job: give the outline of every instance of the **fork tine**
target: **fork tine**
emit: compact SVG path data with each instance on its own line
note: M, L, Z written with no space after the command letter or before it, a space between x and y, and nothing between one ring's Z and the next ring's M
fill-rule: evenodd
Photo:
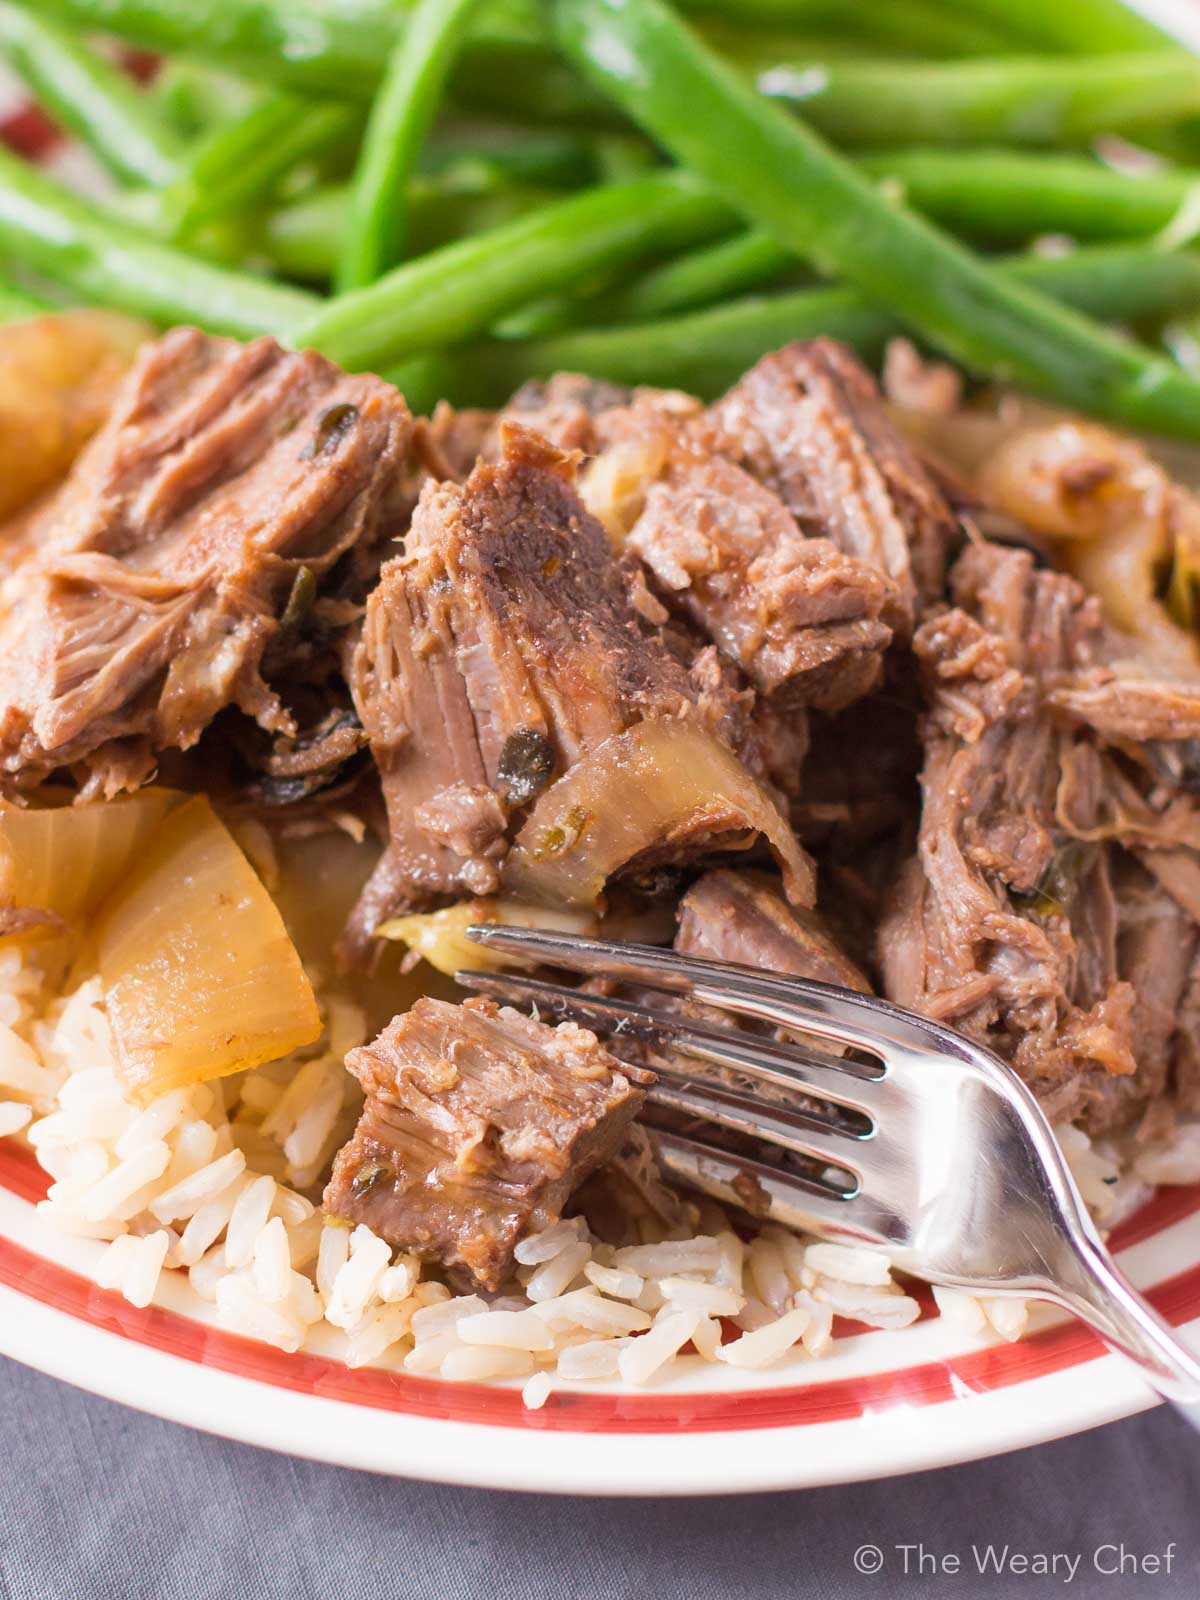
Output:
M689 957L658 947L594 939L576 935L488 924L468 927L467 936L477 943L530 960L688 994L697 1001L860 1048L881 1056L889 1043L907 1050L959 1054L952 1036L932 1023L877 998L807 979L771 977L753 968Z
M802 1232L815 1233L829 1239L852 1241L876 1247L887 1244L896 1236L887 1213L860 1195L841 1197L831 1189L751 1159L739 1157L683 1135L651 1126L647 1127L665 1170L681 1184L703 1191L722 1203Z
M807 1113L776 1106L755 1096L704 1083L673 1071L658 1069L658 1082L648 1090L648 1098L656 1104L765 1141L818 1162L837 1165L855 1178L855 1192L862 1181L855 1157L856 1147L871 1138L869 1133L862 1134Z
M716 1065L735 1070L790 1091L809 1094L869 1117L875 1080L856 1064L813 1047L807 1048L685 1022L678 1017L620 997L599 996L519 975L466 971L455 974L457 983L505 1002L530 1004L608 1034L613 1042L632 1036Z

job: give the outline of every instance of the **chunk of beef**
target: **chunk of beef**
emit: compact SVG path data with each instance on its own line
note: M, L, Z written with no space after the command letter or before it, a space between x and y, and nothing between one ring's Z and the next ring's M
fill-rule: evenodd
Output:
M511 1269L513 1248L522 1237L556 1221L576 1187L619 1148L653 1078L639 1068L622 1066L600 1046L594 1035L569 1022L553 1028L479 998L458 1006L423 997L405 1014L394 1019L372 1044L349 1052L347 1063L368 1096L356 1133L339 1153L323 1201L331 1216L366 1224L390 1243L448 1267L466 1266L482 1285L496 1290Z
M1164 972L1159 999L1141 997L1149 945L1140 906L1168 907L1171 936L1188 953L1190 918L1181 919L1122 846L1175 843L1185 825L1186 799L1149 791L1084 729L1062 717L1054 699L1054 686L1086 664L1104 635L1097 604L1067 575L1036 570L1028 553L979 545L962 555L952 579L957 609L927 620L915 638L929 693L919 853L901 875L879 935L886 993L988 1044L1020 1072L1054 1118L1082 1118L1094 1132L1122 1125L1160 1091L1167 1068L1161 1009L1176 1003L1182 983Z
M1135 1052L1139 1067L1137 1077L1112 1079L1107 1087L1111 1096L1136 1087L1138 1102L1154 1101L1166 1090L1173 1063L1188 1028L1183 1010L1198 942L1198 929L1193 916L1184 911L1157 881L1121 852L1114 868L1117 934L1117 971L1134 989Z
M1200 949L1193 958L1182 1000L1178 1009L1173 1068L1173 1084L1176 1100L1181 1110L1194 1115L1200 1113Z
M762 694L834 712L868 691L880 677L882 657L893 631L880 619L891 587L876 567L845 555L827 539L806 539L781 501L736 465L687 441L672 450L662 473L647 490L643 509L626 542L653 575L658 591L672 600Z
M1084 667L1050 689L1049 700L1057 709L1094 729L1107 741L1159 742L1168 747L1200 739L1200 682L1189 683L1150 678L1143 663L1116 660L1101 666Z
M351 688L384 782L393 842L354 927L353 946L362 950L383 910L445 894L495 892L512 822L559 776L614 735L648 719L693 719L717 733L727 733L728 697L698 682L633 602L626 574L613 559L604 531L577 500L571 463L537 435L509 426L498 463L480 463L465 485L427 486L413 521L405 556L388 564L371 599L350 670ZM671 842L675 855L688 850L683 835Z
M640 391L632 404L606 412L595 425L604 448L583 474L583 497L620 547L643 563L655 594L696 634L712 643L760 695L786 706L810 705L837 711L876 683L892 631L880 617L893 593L888 578L873 564L848 557L827 539L807 538L779 497L721 451L722 443L694 400L677 394Z
M789 906L772 878L762 873L721 869L707 873L691 887L680 903L676 950L705 959L733 962L774 974L795 976L869 992L868 980L839 947L817 911Z
M234 705L269 731L295 736L297 724L261 669L301 591L311 605L335 565L344 579L387 533L392 487L408 440L411 420L399 392L374 377L350 377L314 353L288 353L268 338L245 345L180 328L142 350L107 423L83 455L37 529L37 557L21 569L18 601L4 622L0 647L10 668L0 707L0 767L11 788L32 784L63 766L90 773L89 790L110 791L148 776L161 749L190 747L221 709Z
M883 619L907 633L918 608L941 596L946 555L956 538L956 522L938 487L885 413L873 379L848 350L830 340L793 344L760 360L710 412L728 453L779 496L806 534L829 539L848 556L876 566L895 586Z

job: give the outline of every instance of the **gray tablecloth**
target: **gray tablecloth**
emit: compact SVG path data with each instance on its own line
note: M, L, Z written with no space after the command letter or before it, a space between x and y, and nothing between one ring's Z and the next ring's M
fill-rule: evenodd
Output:
M0 1597L7 1600L374 1600L712 1600L871 1596L987 1600L1040 1595L1136 1600L1200 1596L1200 1438L1165 1409L1076 1438L984 1463L882 1483L750 1498L655 1502L540 1498L401 1482L297 1461L209 1437L119 1407L0 1361ZM1055 1575L1038 1575L1037 1558L1060 1557Z

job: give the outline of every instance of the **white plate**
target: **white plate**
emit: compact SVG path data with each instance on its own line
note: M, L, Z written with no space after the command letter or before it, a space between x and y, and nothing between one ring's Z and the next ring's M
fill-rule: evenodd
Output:
M1141 1410L1154 1400L1130 1366L1109 1355L1076 1323L1038 1311L1033 1331L1015 1345L965 1336L934 1315L901 1332L865 1332L839 1341L834 1354L815 1362L798 1357L769 1373L741 1374L689 1358L667 1387L641 1392L564 1385L538 1412L524 1409L518 1386L453 1384L380 1367L351 1370L330 1354L289 1356L218 1330L185 1282L171 1283L156 1304L141 1311L89 1281L101 1245L52 1234L33 1211L48 1181L24 1146L0 1139L0 1352L84 1388L161 1416L246 1442L353 1467L473 1485L563 1493L688 1494L791 1488L876 1477L950 1464L1063 1436ZM1200 1191L1163 1189L1120 1233L1121 1263L1200 1349Z

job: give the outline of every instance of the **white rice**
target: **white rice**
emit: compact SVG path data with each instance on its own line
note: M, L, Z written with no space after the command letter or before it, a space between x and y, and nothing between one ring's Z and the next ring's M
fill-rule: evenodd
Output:
M832 1347L835 1315L877 1328L908 1327L921 1313L880 1251L809 1240L770 1225L745 1244L711 1201L695 1207L705 1226L696 1236L611 1246L592 1237L583 1218L565 1219L518 1243L514 1276L499 1295L459 1294L368 1230L324 1221L318 1189L334 1152L353 1125L362 1097L341 1059L364 1035L364 1018L343 996L326 999L324 1040L297 1056L216 1084L170 1091L142 1108L127 1101L120 1090L99 980L89 977L64 996L52 993L33 956L0 950L0 1137L25 1137L53 1180L38 1215L53 1228L96 1243L95 1281L140 1306L149 1305L165 1273L184 1273L226 1329L290 1352L303 1349L318 1328L341 1330L349 1366L383 1362L420 1374L464 1381L521 1380L525 1405L542 1407L558 1383L650 1383L669 1373L683 1352L744 1371L824 1354ZM1182 1125L1169 1144L1123 1151L1071 1128L1056 1130L1082 1193L1103 1227L1111 1227L1144 1199L1153 1183L1200 1183L1200 1121ZM1024 1302L935 1288L937 1310L971 1336L1021 1337L1028 1316Z

